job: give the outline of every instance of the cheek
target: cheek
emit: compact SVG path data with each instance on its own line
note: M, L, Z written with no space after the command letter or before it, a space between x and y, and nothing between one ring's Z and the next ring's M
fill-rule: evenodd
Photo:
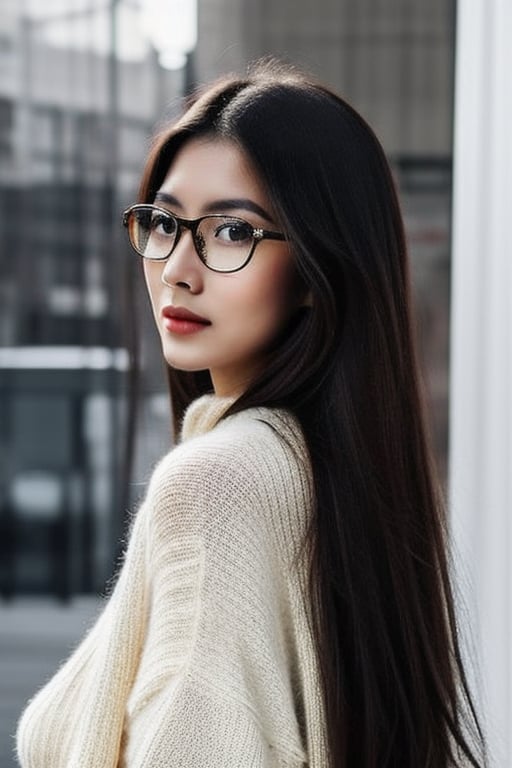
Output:
M300 305L301 295L298 279L292 262L287 259L269 266L265 265L265 269L255 270L253 275L247 274L248 280L241 285L237 293L237 303L249 322L254 320L260 326L268 328L269 333L278 332L282 326Z
M143 262L143 269L144 277L148 294L153 311L156 315L161 290L163 286L161 280L162 267L161 264L154 262L146 261Z
M288 317L296 310L299 305L301 300L300 281L292 259L289 255L287 258L273 263L271 269L267 270L265 277L264 283L261 287L262 294L266 297L268 305L272 306L277 313Z

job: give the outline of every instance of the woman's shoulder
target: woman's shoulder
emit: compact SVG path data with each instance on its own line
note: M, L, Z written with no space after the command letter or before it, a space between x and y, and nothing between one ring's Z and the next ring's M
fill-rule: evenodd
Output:
M207 429L200 429L195 431L183 430L183 440L177 448L179 453L174 457L180 461L196 454L204 462L222 467L227 463L231 466L235 465L274 464L307 464L307 450L300 424L293 414L283 408L253 407L220 418ZM187 416L183 426L187 427Z
M269 483L275 488L277 483L283 493L291 486L309 484L310 468L306 446L299 423L288 410L263 407L251 408L223 417L218 414L220 420L212 422L208 415L198 413L194 404L192 429L188 413L185 418L182 441L163 458L154 470L148 490L153 493L192 498L196 500L210 496L217 498L235 494L240 498L242 490L245 498L263 495L267 498ZM199 405L209 408L208 402Z

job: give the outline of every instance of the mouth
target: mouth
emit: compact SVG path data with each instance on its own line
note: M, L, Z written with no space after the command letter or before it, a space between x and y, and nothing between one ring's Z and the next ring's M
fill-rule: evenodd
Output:
M169 333L175 333L185 335L197 332L206 328L211 325L210 321L184 308L180 307L167 306L162 309L163 326Z

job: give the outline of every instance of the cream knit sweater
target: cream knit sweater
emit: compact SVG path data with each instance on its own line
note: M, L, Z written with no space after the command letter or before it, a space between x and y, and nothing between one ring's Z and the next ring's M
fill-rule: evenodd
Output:
M145 499L135 518L119 580L98 621L71 657L27 706L18 729L18 756L23 768L293 768L300 766L323 768L327 766L324 722L317 663L310 626L304 564L300 558L300 547L311 506L311 471L300 429L288 412L268 409L250 409L217 422L232 400L205 395L190 406L184 420L181 444L169 453L154 470Z

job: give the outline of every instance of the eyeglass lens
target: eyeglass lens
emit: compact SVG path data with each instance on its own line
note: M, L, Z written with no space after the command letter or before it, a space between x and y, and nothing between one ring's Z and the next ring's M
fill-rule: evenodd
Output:
M193 233L195 247L201 259L211 268L222 271L235 270L243 265L249 256L254 244L253 227L242 219L235 217L212 215L202 219ZM180 231L180 224L175 217L170 214L148 207L131 211L128 223L129 232L132 243L139 254L149 259L166 259L172 251Z

